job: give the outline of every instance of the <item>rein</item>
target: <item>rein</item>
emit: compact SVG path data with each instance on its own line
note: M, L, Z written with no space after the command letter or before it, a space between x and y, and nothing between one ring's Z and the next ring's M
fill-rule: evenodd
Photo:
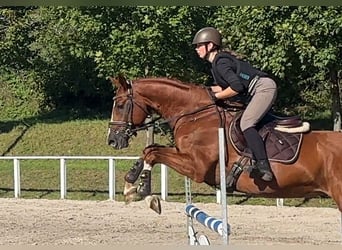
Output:
M143 130L144 130L150 127L157 127L162 130L161 125L165 124L169 124L173 122L176 124L180 119L186 116L195 114L210 108L211 107L216 105L214 104L210 104L203 107L201 107L193 111L176 116L172 117L161 122L157 122L162 119L161 115L144 124L138 127L136 127L130 122L121 121L117 121L109 122L109 125L117 125L126 126L125 134L129 136L131 136L137 132ZM149 117L153 116L149 113L147 113ZM133 101L136 105L137 103Z

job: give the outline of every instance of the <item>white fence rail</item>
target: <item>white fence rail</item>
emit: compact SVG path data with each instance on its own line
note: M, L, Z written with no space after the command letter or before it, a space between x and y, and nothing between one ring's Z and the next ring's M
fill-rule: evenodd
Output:
M132 160L137 159L140 157L132 156L69 156L2 156L0 160L13 160L14 186L14 197L19 198L21 193L21 189L20 160L59 160L60 164L60 198L65 200L67 193L67 160L108 160L108 180L109 200L115 200L115 166L116 160ZM165 200L167 199L168 190L167 171L167 167L161 163L161 198Z
M13 160L14 186L14 197L19 199L21 192L20 163L21 160L59 160L60 164L60 198L65 200L67 193L67 160L108 160L108 184L109 200L115 200L115 166L116 160L131 160L138 159L138 156L1 156L0 160ZM161 164L161 199L166 200L168 196L168 170L166 165ZM217 203L220 203L221 198L219 189L216 194L217 198ZM277 199L277 206L283 206L283 199Z

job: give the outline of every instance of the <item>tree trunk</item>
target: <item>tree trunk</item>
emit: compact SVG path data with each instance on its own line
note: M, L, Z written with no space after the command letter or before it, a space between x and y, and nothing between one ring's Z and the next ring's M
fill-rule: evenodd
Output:
M146 147L150 145L154 144L154 127L152 126L153 127L149 127L146 132ZM148 64L145 68L145 75L146 77L149 73L149 69ZM146 118L146 123L150 122L152 119L152 117L148 118Z
M332 70L330 73L330 80L332 84L332 90L331 88L332 98L332 116L334 123L333 127L334 131L341 131L341 94L340 90L341 80L341 74L342 72L338 72L337 70Z

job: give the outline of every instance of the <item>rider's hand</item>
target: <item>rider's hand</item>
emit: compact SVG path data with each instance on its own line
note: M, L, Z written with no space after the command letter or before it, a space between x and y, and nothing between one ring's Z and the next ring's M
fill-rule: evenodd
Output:
M209 89L209 93L211 97L212 101L216 103L218 101L220 100L215 96L215 92L214 92L210 90Z
M217 85L215 86L211 86L211 90L216 93L217 92L221 92L222 90L223 89L219 86Z

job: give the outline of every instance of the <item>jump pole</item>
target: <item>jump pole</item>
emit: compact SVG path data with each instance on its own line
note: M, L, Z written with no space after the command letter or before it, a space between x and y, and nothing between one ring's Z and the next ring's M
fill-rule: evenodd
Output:
M223 240L223 244L228 245L228 225L227 227L228 221L227 201L226 192L226 174L225 167L226 169L225 159L225 155L226 151L225 146L225 141L224 128L220 127L218 131L219 145L219 154L220 174L220 181L221 197L222 217L222 224L223 236L222 234Z
M190 179L186 177L185 179L186 199L186 214L188 215L187 220L188 236L190 245L210 245L208 238L204 235L201 235L197 240L196 233L193 228L193 219L195 219L203 225L221 235L223 240L223 245L228 245L228 236L230 233L230 227L228 224L227 199L226 196L226 182L225 159L225 142L224 129L220 127L218 131L219 145L219 153L220 175L220 195L222 211L222 220L220 220L210 216L193 205L191 200Z

